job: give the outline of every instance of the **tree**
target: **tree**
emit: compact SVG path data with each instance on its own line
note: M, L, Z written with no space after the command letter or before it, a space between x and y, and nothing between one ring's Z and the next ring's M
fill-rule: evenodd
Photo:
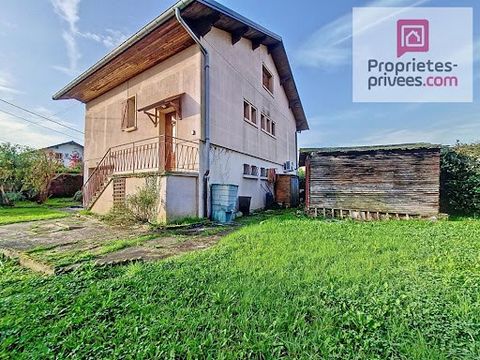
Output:
M52 182L56 178L61 167L62 166L56 158L54 153L42 151L43 150L28 151L28 164L23 184L23 189L30 189L36 192L36 199L38 203L44 203L48 198Z
M12 205L7 193L14 193L20 191L22 187L22 181L25 174L27 159L25 155L29 149L18 145L8 143L0 144L0 205Z

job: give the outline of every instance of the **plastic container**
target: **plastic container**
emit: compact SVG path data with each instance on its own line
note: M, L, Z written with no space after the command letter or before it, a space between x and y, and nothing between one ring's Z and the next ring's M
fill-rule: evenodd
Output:
M239 209L240 213L241 211L243 216L248 216L250 213L250 211L251 197L247 196L239 196L238 199Z
M212 184L211 187L212 218L212 220L222 223L228 223L232 222L235 218L237 197L238 189L238 185L228 184Z

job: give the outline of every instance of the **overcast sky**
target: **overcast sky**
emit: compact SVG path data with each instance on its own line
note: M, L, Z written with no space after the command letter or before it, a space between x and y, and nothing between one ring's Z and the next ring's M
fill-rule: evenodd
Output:
M279 34L284 40L311 129L299 135L299 146L335 146L369 144L380 144L423 141L449 144L457 140L466 141L480 140L480 123L478 53L478 23L475 16L478 6L475 0L410 0L338 1L298 0L294 2L285 0L220 0L223 4ZM174 3L170 0L3 0L0 15L0 98L31 109L72 127L83 130L84 105L73 100L51 101L51 95L125 39ZM474 102L467 104L364 104L352 103L351 76L351 12L353 6L413 6L469 6L474 8L475 49L474 78ZM8 141L39 147L69 140L83 142L81 134L46 121L0 102L0 141ZM11 113L50 128L46 129L16 118Z

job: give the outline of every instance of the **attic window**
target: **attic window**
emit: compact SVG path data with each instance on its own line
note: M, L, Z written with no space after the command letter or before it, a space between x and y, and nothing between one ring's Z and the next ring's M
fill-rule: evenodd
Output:
M124 112L122 119L122 130L127 131L135 130L136 129L137 121L136 100L136 96L135 96L128 98L125 105Z
M271 72L267 69L265 65L262 65L262 81L264 88L270 92L272 95L273 93L273 76Z

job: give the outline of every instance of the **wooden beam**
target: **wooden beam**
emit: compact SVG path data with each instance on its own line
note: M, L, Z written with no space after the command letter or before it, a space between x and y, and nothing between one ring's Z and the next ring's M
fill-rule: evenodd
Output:
M257 49L266 38L266 36L262 36L251 40L252 44L252 50L253 50Z
M286 77L282 77L280 80L280 85L283 86L284 86L284 85L287 81L291 80L291 76L284 76Z
M232 45L235 45L242 37L247 31L248 33L249 28L248 26L244 26L233 32L232 32L231 36L232 40Z
M192 29L197 36L202 37L206 35L211 29L214 24L218 21L220 17L219 13L215 12L215 13L205 16L195 20L191 20L190 19L189 24Z
M269 46L268 47L268 54L270 54L282 45L279 43L277 43Z

